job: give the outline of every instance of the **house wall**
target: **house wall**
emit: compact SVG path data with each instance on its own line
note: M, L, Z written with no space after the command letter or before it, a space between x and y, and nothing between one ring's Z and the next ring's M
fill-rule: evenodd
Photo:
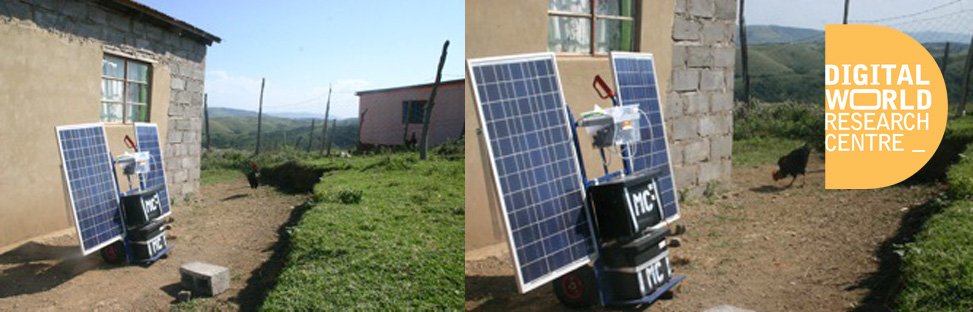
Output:
M663 0L641 2L638 51L654 53L660 91L675 171L677 187L684 196L697 196L711 182L728 180L730 173L729 166L732 123L732 52L727 67L726 48L732 49L734 20L731 16L736 8L734 0ZM502 0L484 1L466 0L466 51L468 59L493 56L547 51L548 0ZM506 236L488 161L475 105L471 91L466 93L465 103L466 109L466 242L467 258L495 255L506 250ZM591 110L592 104L611 106L610 102L598 98L591 86L595 74L600 75L612 86L613 82L608 56L584 56L558 55L557 60L566 101L577 119L579 112ZM582 149L587 172L602 172L600 158L593 149ZM579 138L581 146L590 146L590 138L583 135ZM697 76L695 84L683 76ZM694 54L693 63L689 62L690 46ZM615 164L610 170L620 169L620 164ZM706 84L701 82L705 72Z
M361 143L381 145L402 145L404 126L402 122L402 105L403 101L420 100L428 100L432 87L418 87L360 94L359 117L364 110L368 110L362 122L359 137ZM430 146L442 144L459 138L464 128L463 117L464 110L463 101L465 90L463 83L449 83L439 87L430 122L430 131L429 142ZM408 140L414 133L418 141L421 136L422 124L410 124L406 136Z
M14 247L21 241L74 227L63 178L54 126L99 122L101 91L101 65L104 53L120 53L152 63L150 122L159 124L160 134L166 143L163 147L173 202L177 207L180 199L198 188L202 95L205 46L186 37L181 37L138 18L132 18L88 1L43 1L35 4L18 1L3 1L0 5L0 88L0 149L0 203L0 250ZM118 155L125 150L122 139L127 135L134 137L132 125L108 124L106 128L111 152ZM127 189L122 176L123 190Z

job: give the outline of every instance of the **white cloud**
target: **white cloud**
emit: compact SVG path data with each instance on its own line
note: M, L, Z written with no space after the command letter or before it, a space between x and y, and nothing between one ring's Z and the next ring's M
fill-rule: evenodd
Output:
M268 79L265 86L264 103L264 112L271 113L291 113L295 112L306 113L324 114L329 88L328 83L304 82L292 84L280 82L276 83L272 80ZM211 70L206 73L205 85L210 107L225 107L255 111L258 109L261 78L237 74L222 70ZM362 79L342 79L332 82L333 90L331 105L331 115L337 118L352 118L358 115L358 97L353 93L369 88L373 83Z

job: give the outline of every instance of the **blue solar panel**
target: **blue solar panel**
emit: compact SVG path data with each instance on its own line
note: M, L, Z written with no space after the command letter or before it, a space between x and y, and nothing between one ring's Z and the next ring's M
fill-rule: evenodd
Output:
M77 227L81 244L82 252L86 255L120 239L123 235L122 220L119 203L117 186L103 126L98 124L56 127L61 157L72 210Z
M164 164L157 126L157 124L135 123L136 140L136 144L140 152L148 151L151 155L150 168L150 173L140 175L140 184L143 189L147 189L161 186L159 194L161 202L161 211L162 217L169 215L171 211L170 206L170 199L168 195L167 181L165 175Z
M667 222L671 222L679 219L679 211L671 165L669 159L669 151L663 121L663 114L657 84L653 56L646 53L630 53L612 52L611 59L619 100L622 105L638 105L643 113L639 123L641 140L636 144L632 144L629 149L632 154L631 168L635 172L659 169L662 173L658 180L663 212Z
M592 236L592 225L584 204L585 198L580 169L571 134L571 124L564 102L553 53L469 60L469 69L481 124L487 142L493 176L498 192L514 260L517 267L518 286L522 292L526 292L590 262L597 249Z

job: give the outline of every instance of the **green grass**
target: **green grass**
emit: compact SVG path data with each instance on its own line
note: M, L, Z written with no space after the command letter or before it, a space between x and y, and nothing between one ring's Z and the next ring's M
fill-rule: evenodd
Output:
M207 185L229 181L234 180L243 180L244 176L242 172L238 170L234 170L218 168L212 169L206 169L202 170L200 176L201 184Z
M917 235L915 242L907 245L903 259L902 270L903 288L898 297L899 311L973 311L973 203L962 199L952 203L927 221L921 233Z
M318 203L305 213L301 221L290 230L291 237L290 250L277 284L264 303L263 309L273 311L346 310L458 310L464 307L464 164L461 158L447 161L437 155L431 161L419 161L414 154L397 154L345 159L307 160L305 165L339 169L326 172L324 177L313 190Z
M733 166L737 167L754 166L768 164L775 164L779 158L796 148L800 147L803 143L802 141L782 138L753 138L749 139L735 140L733 143Z

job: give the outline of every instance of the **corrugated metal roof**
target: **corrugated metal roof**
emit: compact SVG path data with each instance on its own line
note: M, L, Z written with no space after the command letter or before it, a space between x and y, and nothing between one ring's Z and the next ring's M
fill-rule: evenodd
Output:
M356 92L356 96L360 96L364 94L377 93L407 89L431 87L435 83L427 83L425 84L421 84L404 86L398 87L386 88L380 89L368 90ZM465 77L460 79L451 80L445 81L441 81L439 85L443 85L460 84L465 83Z

